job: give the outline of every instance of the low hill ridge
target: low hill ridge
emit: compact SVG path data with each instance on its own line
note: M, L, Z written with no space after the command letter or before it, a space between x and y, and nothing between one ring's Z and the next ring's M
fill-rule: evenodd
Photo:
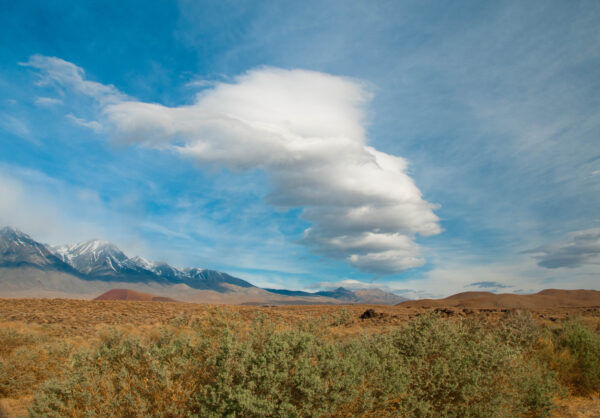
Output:
M514 294L506 293L498 294L487 292L465 292L453 295L443 299L427 299L408 301L400 303L397 306L412 308L422 307L427 308L440 308L444 307L469 308L536 309L566 307L595 307L600 306L600 291L592 290L575 290L547 289L535 294Z
M142 301L165 302L179 302L174 299L168 297L158 296L152 294L130 290L131 289L112 289L95 298L94 300L107 300Z

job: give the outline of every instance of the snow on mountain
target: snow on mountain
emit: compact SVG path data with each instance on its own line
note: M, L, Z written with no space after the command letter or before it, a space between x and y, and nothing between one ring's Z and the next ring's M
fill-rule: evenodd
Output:
M30 292L26 295L39 294L84 294L92 289L106 289L109 283L130 284L139 288L148 289L153 286L161 289L161 292L173 292L180 299L186 295L180 291L184 288L191 292L204 291L213 291L210 299L219 304L223 300L234 300L241 301L252 296L261 300L270 300L275 295L282 297L297 297L304 298L299 302L306 303L314 299L321 303L325 300L346 303L395 303L401 297L376 289L361 291L351 291L344 288L312 293L297 291L258 288L246 281L218 271L196 268L179 269L163 262L151 262L139 256L130 258L112 243L100 240L92 240L73 245L50 247L34 240L28 235L13 228L5 227L0 230L0 283L4 292ZM217 291L221 296L214 296Z
M133 268L127 262L129 259L120 249L110 242L95 239L69 246L58 247L55 252L57 256L61 257L63 261L69 264L74 268L84 274L91 275L113 275L139 269Z
M156 263L150 261L140 256L136 256L129 259L129 260L132 264L147 270L152 271L156 267Z
M130 258L115 245L107 241L95 239L77 244L51 247L37 242L27 235L11 228L2 228L0 232L0 266L8 266L17 267L21 265L27 265L38 268L65 271L76 274L87 280L157 283L165 285L185 284L195 289L210 290L215 290L219 292L228 292L232 289L226 285L232 285L246 288L255 287L247 282L224 273L196 268L190 268L182 270L163 262L153 262L139 256Z
M46 246L34 240L28 235L13 228L5 227L0 230L0 266L6 267L11 266L27 266L25 265L50 267L59 270L70 270L70 267L66 264L58 257Z
M184 279L186 275L183 271L168 264L164 262L155 262L147 260L140 256L135 256L128 260L129 265L144 269L150 271L156 275L168 280L171 282L183 283Z
M183 281L186 276L184 272L163 262L159 263L155 263L152 269L153 272L158 275L166 278L170 278L173 280L179 280Z

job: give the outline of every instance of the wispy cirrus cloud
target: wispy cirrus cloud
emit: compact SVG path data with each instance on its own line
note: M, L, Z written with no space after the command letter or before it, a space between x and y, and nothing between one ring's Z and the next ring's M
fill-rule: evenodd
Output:
M60 99L48 97L37 97L34 103L38 106L47 107L58 105L63 103L64 102Z
M40 77L37 84L41 86L45 86L49 85L65 89L73 90L91 97L103 104L124 100L127 97L121 93L112 85L105 85L101 83L85 79L85 72L82 68L60 58L37 55L32 55L27 62L18 63L22 66L29 67L39 70Z
M74 123L78 125L92 130L95 132L99 132L101 131L103 127L102 126L99 122L95 121L89 121L82 118L77 117L72 114L67 114L66 117Z
M0 129L25 139L28 139L30 133L30 129L27 123L20 118L9 114L0 115Z

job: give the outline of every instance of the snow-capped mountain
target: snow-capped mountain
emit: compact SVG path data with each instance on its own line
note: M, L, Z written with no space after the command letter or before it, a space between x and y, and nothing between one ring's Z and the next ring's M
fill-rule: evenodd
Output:
M36 266L69 272L73 270L71 266L58 257L46 246L32 239L29 235L10 227L5 227L0 230L0 266L5 267L32 266Z
M144 258L140 256L136 256L129 259L133 263L137 266L146 270L152 271L155 267L157 263L149 261Z
M55 254L65 262L71 265L79 271L85 274L104 274L117 272L121 270L124 262L128 260L127 256L114 245L108 242L99 240L92 240L85 242L69 246L62 246L54 248Z
M10 228L3 228L0 232L0 266L9 267L28 266L46 270L54 270L72 273L85 280L114 281L136 283L155 283L163 285L184 284L194 289L227 292L231 291L230 285L245 288L253 288L252 284L221 272L196 268L179 269L163 262L151 262L139 256L130 258L116 246L109 242L95 239L72 245L50 247L36 241L20 231Z
M116 285L152 292L155 288L165 295L171 295L178 300L209 301L216 304L226 300L236 303L383 303L397 302L399 296L376 289L368 291L352 291L342 288L314 293L276 289L260 289L246 281L218 271L196 268L179 269L163 262L153 262L138 256L130 258L114 244L106 241L92 240L73 245L51 247L38 242L26 234L12 228L0 228L0 296L5 292L16 295L39 296L86 294L99 290L106 291Z
M56 256L82 274L92 278L108 280L144 281L150 281L165 282L165 279L156 276L151 269L147 269L136 260L128 258L120 249L110 242L95 239L73 245L57 247L53 248Z
M181 270L170 265L164 262L155 262L149 261L139 256L137 256L130 259L129 261L139 268L150 271L156 275L161 277L172 282L183 282L185 278L185 273Z

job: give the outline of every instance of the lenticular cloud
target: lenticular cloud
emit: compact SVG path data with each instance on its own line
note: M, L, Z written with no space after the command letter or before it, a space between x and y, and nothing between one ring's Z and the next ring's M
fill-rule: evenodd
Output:
M418 188L406 173L407 163L403 158L381 152L367 145L363 125L363 109L370 96L361 84L353 80L310 71L266 68L252 71L238 78L231 84L221 83L198 95L193 105L172 108L129 100L107 106L104 110L124 142L140 142L151 147L170 148L182 155L201 162L223 165L233 170L262 168L268 173L272 188L268 202L277 207L303 207L303 217L311 223L300 240L316 252L327 256L344 259L350 264L362 270L382 274L398 272L424 264L414 239L417 234L430 235L440 233L440 228L432 204L424 200Z
M302 208L302 215L311 225L299 239L317 254L340 259L359 269L378 274L391 274L424 264L414 237L440 233L438 217L433 213L434 205L424 200L420 191L406 172L408 163L403 158L381 152L367 144L363 122L364 109L371 95L359 81L312 71L263 68L251 71L227 83L219 83L197 95L194 105L171 107L131 100L108 87L103 89L82 80L83 70L56 58L38 57L35 66L43 71L49 65L48 75L54 82L71 85L85 94L103 93L99 100L103 112L115 129L115 135L121 141L170 150L200 163L224 166L234 171L261 169L267 172L271 187L267 203L279 208ZM67 80L62 80L58 65L70 69Z

